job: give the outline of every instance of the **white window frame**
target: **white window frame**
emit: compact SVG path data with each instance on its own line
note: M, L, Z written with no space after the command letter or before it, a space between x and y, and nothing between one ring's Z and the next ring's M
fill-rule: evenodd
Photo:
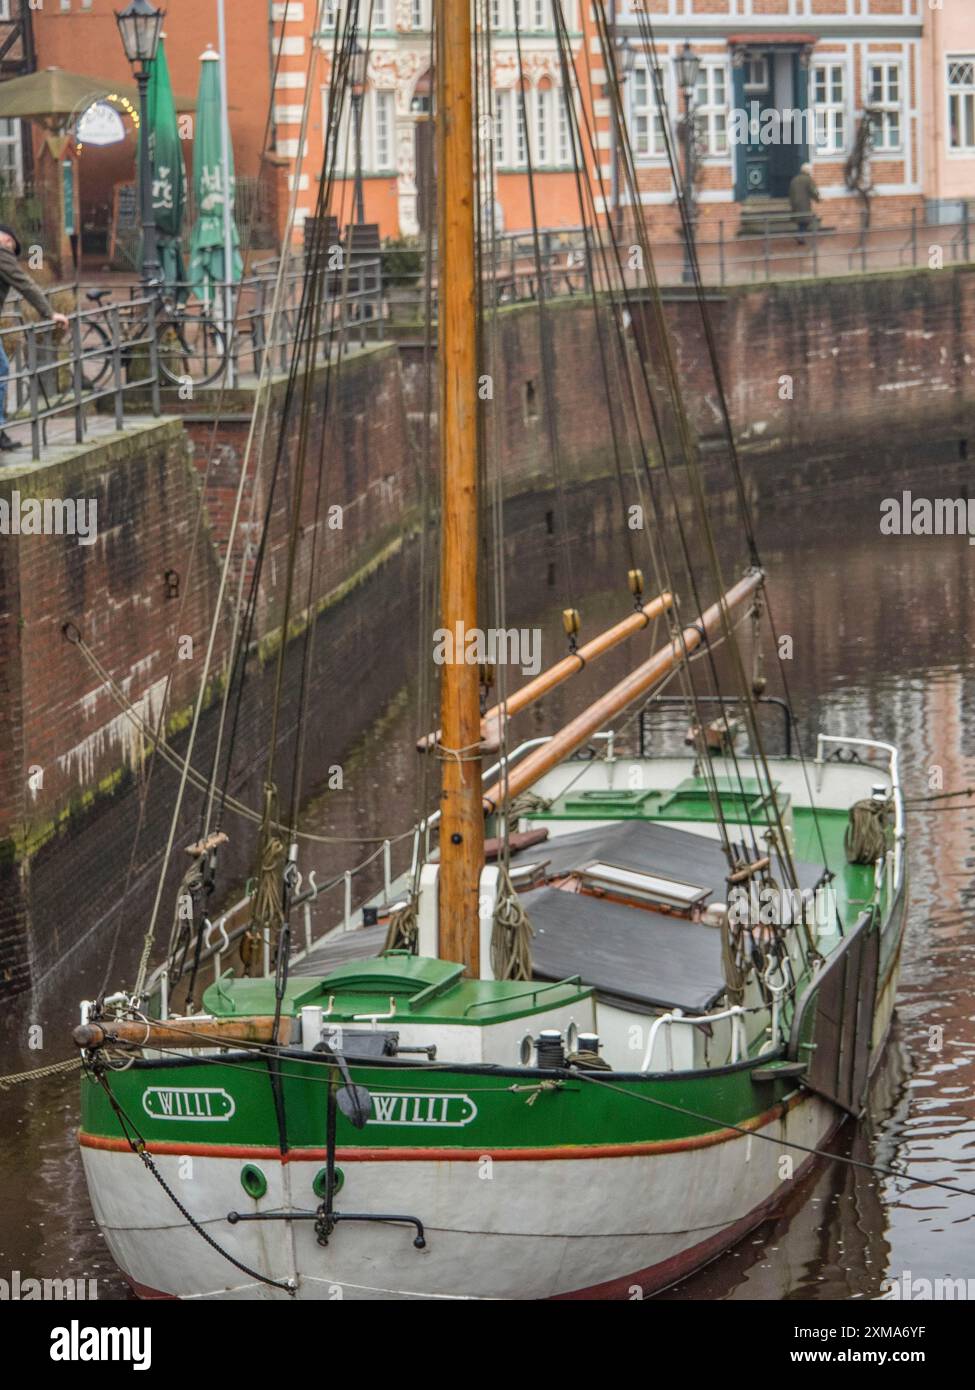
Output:
M545 171L572 167L572 151L571 136L562 88L553 83L546 88L530 85L523 92L528 120L527 141L522 120L522 93L517 87L496 90L494 96L494 160L496 168L512 171L526 170L530 152L533 169Z
M9 172L11 179L8 189L19 192L23 189L23 145L20 118L0 119L0 149L12 151L13 159L1 161L3 172Z
M770 85L770 75L769 60L766 54L753 54L746 57L744 69L744 81L743 90L748 94L768 92ZM750 80L749 74L752 66L761 64L761 77L757 80Z
M873 150L879 154L900 154L905 152L905 69L903 60L868 54L866 58L866 85L867 105L879 112L879 119L875 119L873 126ZM877 67L882 70L881 87L882 96L879 101L874 98L874 71ZM892 72L897 74L897 99L890 96ZM892 118L896 117L898 137L895 144L891 140Z
M521 35L548 33L554 32L555 25L552 0L491 0L491 27L495 32L515 33L515 5L518 4L520 13L519 28ZM562 0L563 11L566 27L570 33L575 31L574 21L575 13L572 0Z
M507 151L508 143L507 136L506 103L503 92L495 91L494 96L494 150L493 154L495 168L507 167Z
M396 168L395 93L390 89L379 89L370 86L364 94L362 109L362 172L369 175L388 175L394 173ZM351 98L346 96L337 137L338 141L335 164L337 178L352 178L354 174L353 119ZM322 92L323 123L327 129L330 88L323 85ZM380 149L380 112L387 112L388 120L384 140L384 147Z
M725 161L730 157L731 149L728 126L731 84L731 74L728 62L721 58L714 60L703 60L699 71L698 86L694 95L693 119L698 129L704 131L704 160ZM720 73L722 77L723 100L717 101L715 77ZM699 101L698 91L703 80L707 91L707 101Z
M841 58L825 58L813 62L810 77L811 101L813 111L815 135L814 155L820 157L845 154L849 144L850 122L848 95L849 85L847 63ZM819 75L821 71L824 75L825 90L823 100L819 96ZM837 100L835 90L835 80L838 74L840 81L840 95ZM820 132L825 138L820 141Z
M555 121L556 129L555 136L558 168L573 168L573 147L575 137L573 127L573 113L570 108L572 92L561 87L554 89L556 110Z
M431 0L411 0L411 8L410 12L411 30L415 32L428 32L431 27Z
M953 156L975 156L975 53L969 54L947 54L945 71L947 120L946 129L948 135L947 152ZM962 83L951 79L952 67L958 64L968 64L972 72L972 82ZM951 109L957 104L958 114L957 127L961 138L959 143L954 143L952 137L954 123ZM965 139L966 128L971 135L970 139Z
M393 11L393 0L360 0L358 15L361 33L365 34L367 24L370 18L372 30L386 32L392 28L391 15ZM324 0L321 17L322 32L333 34L338 27L343 8L344 0ZM426 8L429 9L429 0L426 0Z
M643 163L666 159L666 145L663 126L664 116L658 101L658 89L652 65L645 60L638 59L626 82L626 115L631 145L635 162ZM672 109L673 91L668 67L665 62L657 69L660 79L661 93L668 110ZM638 91L642 95L645 90L646 100L637 101Z
M532 91L532 106L534 142L532 152L535 168L547 168L553 165L554 142L552 88L534 87Z

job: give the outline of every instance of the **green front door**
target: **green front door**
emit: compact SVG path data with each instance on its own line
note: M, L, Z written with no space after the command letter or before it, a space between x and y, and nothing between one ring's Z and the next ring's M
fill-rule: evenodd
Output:
M750 50L742 70L743 105L748 117L747 138L739 153L742 164L742 181L744 198L772 196L772 145L762 140L761 132L768 129L768 123L763 119L766 111L775 108L774 62L771 53Z

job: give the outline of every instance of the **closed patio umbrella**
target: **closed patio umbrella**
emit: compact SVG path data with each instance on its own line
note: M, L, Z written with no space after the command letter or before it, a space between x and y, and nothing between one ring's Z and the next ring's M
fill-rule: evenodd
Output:
M151 168L153 208L158 240L158 253L166 284L182 284L186 279L181 240L187 193L186 174L178 127L177 114L163 40L160 40L151 68L147 97L149 155Z
M196 218L192 233L189 278L197 293L210 299L213 286L226 279L224 264L225 255L224 198L229 195L231 214L233 210L234 182L232 149L228 149L229 193L224 187L222 158L219 55L209 48L202 56L193 157L193 179L196 207ZM230 279L239 280L243 271L236 227L230 217L233 252Z

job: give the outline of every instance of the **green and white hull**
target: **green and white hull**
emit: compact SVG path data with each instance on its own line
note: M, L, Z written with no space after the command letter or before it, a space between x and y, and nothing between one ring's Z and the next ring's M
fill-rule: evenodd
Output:
M857 1112L886 1038L893 1007L906 898L900 794L894 751L865 744L864 759L889 754L889 764L817 762L821 833L836 876L836 920L819 924L820 963L803 977L797 948L791 1003L751 981L739 1007L720 997L696 1013L608 993L581 961L577 977L533 982L473 980L422 950L430 925L420 912L420 955L350 956L357 938L346 934L313 950L287 984L281 1016L293 1020L293 1046L255 1051L202 1049L182 1056L144 1050L124 1069L85 1076L81 1149L96 1218L118 1264L143 1296L187 1298L539 1298L647 1296L699 1267L733 1244L788 1196L847 1114ZM623 759L557 767L542 789L548 809L532 819L551 830L544 852L580 830L561 788L589 794L592 807L616 786L653 786L665 799L634 817L713 839L717 828L696 810L686 760ZM845 865L841 849L847 809L880 782L898 809L898 831L885 858L865 867ZM223 979L208 990L204 1005L213 1019L273 1014L273 979ZM797 762L773 761L798 859L811 855L812 819L804 776ZM543 1064L531 1041L543 1035L599 1034L605 1069ZM349 1068L344 1080L369 1091L369 1117L359 1129L332 1103L338 1075L333 1056L311 1050L324 1022ZM355 1059L363 1035L396 1031L396 1054ZM843 1043L831 1051L840 1000ZM622 824L589 815L582 829ZM334 1168L327 1222L323 1222L330 1162ZM593 927L599 929L600 898L592 898ZM133 1146L144 1145L155 1174Z

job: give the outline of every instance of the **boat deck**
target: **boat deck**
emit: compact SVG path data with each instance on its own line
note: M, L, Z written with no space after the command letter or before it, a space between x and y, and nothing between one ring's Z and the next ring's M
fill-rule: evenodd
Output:
M720 934L716 927L617 901L569 891L547 884L521 894L534 929L532 947L535 979L552 981L579 975L605 1001L642 1009L677 1007L691 1013L707 1011L724 990ZM512 868L544 863L546 878L559 878L598 862L637 874L654 874L701 888L714 903L726 899L726 860L718 839L642 818L558 835L512 856ZM332 936L292 967L293 976L324 976L345 962L381 952L386 936L385 925ZM855 919L861 907L852 901L872 885L872 868L851 870L842 854L842 832L847 817L839 813L829 829L834 851L838 835L840 856L827 854L837 876L838 902L845 921L848 910ZM800 888L812 891L824 880L825 872L814 824L796 812L797 848L803 856L796 862Z

